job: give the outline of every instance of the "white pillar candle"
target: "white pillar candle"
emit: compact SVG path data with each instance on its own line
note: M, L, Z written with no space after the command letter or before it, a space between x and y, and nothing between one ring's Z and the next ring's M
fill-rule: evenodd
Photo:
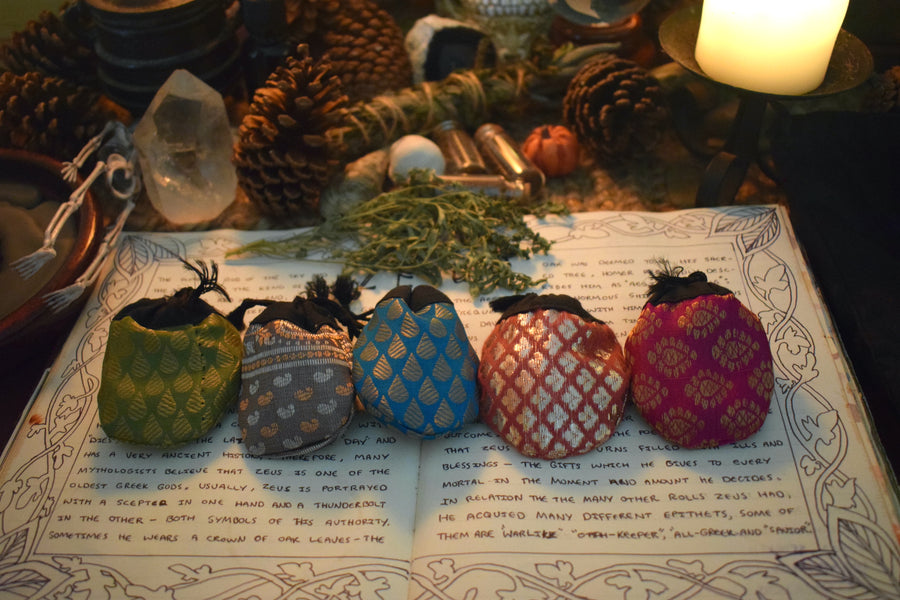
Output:
M706 74L714 80L744 89L779 95L801 95L818 87L823 81L835 42L848 7L849 0L704 0L695 54L696 61Z

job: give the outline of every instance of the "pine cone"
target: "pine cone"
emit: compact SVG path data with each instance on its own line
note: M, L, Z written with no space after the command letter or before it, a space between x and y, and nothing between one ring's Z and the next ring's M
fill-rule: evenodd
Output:
M397 23L389 13L382 9L372 0L351 0L345 3L332 0L319 0L317 4L318 17L317 30L321 32L314 42L313 54L327 59L332 65L334 73L340 78L346 92L352 102L370 99L382 93L407 87L412 83L412 67L404 45L404 35Z
M874 112L895 112L900 111L900 66L894 66L883 73L873 77L871 89L867 94L865 100L865 107Z
M0 76L0 146L26 150L42 154L61 160L71 160L91 137L99 133L107 121L119 117L97 90L76 85L70 81L33 72L22 75L16 75L10 72L3 72Z
M611 55L605 55L584 65L572 78L563 101L563 117L566 123L576 134L580 143L599 160L618 161L650 151L659 141L668 113L658 81L645 70L632 61Z
M32 72L68 79L79 84L90 85L97 81L96 66L96 56L85 33L72 30L67 23L56 14L46 10L41 12L37 19L29 21L23 31L13 33L12 39L0 48L0 60L8 71L21 75Z
M346 111L347 98L338 79L333 74L328 61L316 61L309 55L308 46L300 45L294 56L289 56L284 65L277 68L262 87L257 90L239 129L239 140L235 146L234 159L240 185L262 214L296 226L313 224L319 221L319 201L321 192L342 164L336 157L341 149L327 147L325 131L343 122Z
M297 41L298 43L308 41L309 37L315 32L319 21L319 6L328 4L339 5L339 0L286 0L286 15L289 26L291 38Z

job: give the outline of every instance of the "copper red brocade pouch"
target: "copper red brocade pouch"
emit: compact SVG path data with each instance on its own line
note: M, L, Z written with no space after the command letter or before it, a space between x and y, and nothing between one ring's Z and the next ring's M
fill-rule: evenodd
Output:
M622 417L628 377L623 351L611 328L585 311L578 301L569 296L528 294L494 301L490 306L504 312L485 341L479 370L481 419L523 455L547 459L556 459L582 454L599 446L611 437Z

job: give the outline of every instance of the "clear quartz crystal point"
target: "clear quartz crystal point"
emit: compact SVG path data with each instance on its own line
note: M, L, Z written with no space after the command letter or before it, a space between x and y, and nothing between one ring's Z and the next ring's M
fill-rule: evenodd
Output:
M174 72L159 90L135 129L134 140L139 153L145 186L151 203L162 215L175 224L188 224L213 220L235 200L237 177L231 160L232 150L232 138L223 98L218 92L186 70L180 69Z

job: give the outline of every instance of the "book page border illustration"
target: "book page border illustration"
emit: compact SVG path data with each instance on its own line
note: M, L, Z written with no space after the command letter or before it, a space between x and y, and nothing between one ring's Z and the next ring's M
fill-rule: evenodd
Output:
M598 247L608 240L659 238L686 241L712 240L732 245L741 259L745 285L753 294L751 304L765 323L775 357L777 406L789 427L788 438L816 520L819 549L800 553L735 558L702 556L609 558L606 565L596 559L571 561L544 556L518 557L513 562L494 556L474 555L433 558L413 569L411 589L421 598L463 599L476 581L503 581L503 594L537 589L562 598L593 597L594 589L613 596L654 593L659 598L691 597L702 590L716 597L740 597L753 589L798 598L815 590L823 597L856 597L863 592L885 595L895 593L900 554L893 529L897 527L894 491L874 473L849 473L844 463L850 443L868 439L864 421L849 420L843 406L859 404L858 392L848 383L846 389L819 388L820 374L827 369L846 369L841 354L823 346L818 334L828 322L807 322L819 315L797 315L798 294L815 295L802 273L793 272L793 262L799 260L783 209L768 206L718 209L696 209L667 214L606 213L578 215L571 226L546 225L547 235L561 245L595 239ZM37 420L28 420L6 451L0 488L0 564L7 578L1 585L26 597L107 597L114 588L125 597L164 598L213 598L224 589L243 589L259 598L404 597L409 576L409 562L299 559L175 557L164 572L139 579L116 566L132 559L117 556L39 555L34 551L61 494L60 483L71 466L87 421L94 417L99 368L111 315L147 290L160 261L176 256L221 256L234 246L235 237L213 233L204 235L130 235L124 239L109 272L91 298L46 387ZM878 453L867 444L864 450L871 464L878 464Z
M496 599L531 593L539 597L582 598L688 598L696 596L730 598L760 597L809 598L812 594L824 598L897 597L900 593L896 489L878 470L885 468L883 456L867 442L872 431L858 413L862 401L841 353L834 346L830 322L815 302L819 299L807 273L794 271L804 264L781 207L735 207L664 214L634 213L587 213L563 236L550 236L557 243L602 248L604 241L669 239L675 247L681 242L719 241L730 245L741 263L742 283L752 298L743 300L761 317L773 352L776 384L774 403L784 422L798 477L804 488L818 547L799 551L742 552L737 541L734 552L703 552L701 539L696 553L658 556L632 555L625 562L610 540L608 549L587 557L577 555L524 555L480 553L476 542L471 553L428 555L413 563L413 598L462 598L469 588ZM871 473L858 472L859 459L877 469ZM812 310L802 305L803 300L813 301ZM422 489L435 488L422 481ZM850 462L851 444L856 454Z
M97 448L96 397L110 319L123 307L145 296L170 295L174 272L182 271L181 256L224 262L224 253L242 243L232 233L205 235L127 235L121 240L117 253L88 304L31 410L32 421L10 441L3 456L3 482L0 486L0 572L8 576L0 582L0 598L7 592L23 598L141 598L150 599L241 597L273 598L396 597L384 593L405 595L409 579L409 544L381 550L385 555L401 553L402 558L351 553L346 556L301 547L296 557L279 553L269 556L262 551L247 552L247 544L230 551L234 555L119 555L95 550L94 537L114 543L114 533L94 533L84 542L85 554L49 554L40 551L60 502L68 493L66 482L84 448ZM411 539L415 479L410 482L413 496L404 509L410 519L402 531ZM158 504L156 489L153 501L130 500L127 505ZM189 466L197 461L173 459L172 465ZM263 467L278 467L274 460L258 459ZM210 454L190 446L184 454ZM418 448L414 441L400 439L400 445ZM344 436L358 432L358 418ZM169 283L156 281L164 271ZM240 489L220 492L239 496ZM151 453L165 457L166 452L157 449ZM140 505L132 513L142 515Z

